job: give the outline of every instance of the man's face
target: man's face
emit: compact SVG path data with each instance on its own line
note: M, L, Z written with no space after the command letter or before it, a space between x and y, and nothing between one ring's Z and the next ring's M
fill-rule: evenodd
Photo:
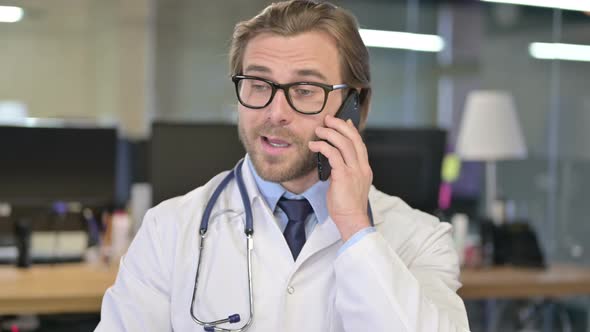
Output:
M306 179L313 182L317 181L315 154L310 151L307 144L311 140L317 139L314 133L315 127L322 126L326 114L334 115L342 102L343 92L338 90L329 93L325 108L321 113L313 115L301 114L292 109L288 103L284 91L278 90L270 104L262 109L251 109L239 104L239 134L258 174L265 180L282 183L295 180ZM250 40L245 50L243 61L244 74L264 78L280 84L296 82L317 82L332 85L343 83L340 71L339 54L334 40L323 32L307 32L291 37L284 37L268 33L262 34Z

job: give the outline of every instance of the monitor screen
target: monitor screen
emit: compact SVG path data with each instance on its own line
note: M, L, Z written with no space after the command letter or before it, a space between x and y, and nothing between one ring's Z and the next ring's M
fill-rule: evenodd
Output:
M153 191L153 204L155 205L169 198L185 194L209 181L213 177L222 171L232 169L239 160L245 156L245 152L239 140L237 126L229 124L179 123L155 122L152 127L150 175Z
M438 196L441 179L441 169L443 157L445 152L446 132L440 129L426 128L412 128L374 129L366 129L363 136L368 149L370 165L373 171L373 183L376 188L388 194L400 197L412 207L431 213L438 209Z
M106 206L113 203L115 190L115 181L117 133L115 128L73 128L0 126L0 201L9 203L16 207L43 207L58 201L79 202L86 206Z

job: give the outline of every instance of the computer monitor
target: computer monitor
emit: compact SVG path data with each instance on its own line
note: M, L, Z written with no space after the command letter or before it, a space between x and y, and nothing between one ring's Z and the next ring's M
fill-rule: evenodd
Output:
M233 168L239 159L246 154L239 140L236 125L226 124L155 122L152 128L152 135L150 151L150 181L153 187L153 205L157 204L163 200L184 194L204 184L219 172ZM440 129L422 128L404 129L365 129L364 136L374 177L373 183L379 189L389 194L399 196L413 207L429 212L435 211L438 206L438 195L441 178L441 168L446 142L446 132Z
M431 213L438 209L438 197L441 178L441 167L445 151L446 139L446 132L440 129L432 128L402 128L380 129L369 128L364 131L364 138L368 151L370 164L373 172L373 183L376 188L388 194L400 197L412 207Z
M230 124L182 123L164 122L160 121L153 124L150 152L150 180L152 187L154 205L173 197L185 194L209 181L212 177L225 170L232 169L239 160L245 156L245 152L239 140L237 126Z
M101 207L113 204L116 184L116 164L117 132L115 128L91 128L0 126L0 202L6 202L15 207L34 208L51 206L55 201L78 202L84 206Z

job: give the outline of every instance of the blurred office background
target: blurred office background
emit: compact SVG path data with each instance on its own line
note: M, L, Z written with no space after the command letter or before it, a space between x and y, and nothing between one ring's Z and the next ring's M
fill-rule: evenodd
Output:
M513 203L513 216L528 221L536 232L547 261L590 265L590 222L587 211L590 180L590 50L579 50L575 61L534 58L530 48L532 42L590 45L590 3L586 10L568 10L478 1L406 0L342 0L335 3L351 10L357 17L362 28L439 35L445 42L443 50L430 52L376 47L370 48L373 90L373 103L368 122L368 129L407 128L437 128L447 131L446 151L453 154L467 96L471 91L485 89L511 92L528 151L525 159L498 162L498 193ZM0 0L0 5L21 7L25 11L17 23L0 23L0 120L10 123L9 113L28 118L25 126L32 127L58 123L86 127L116 128L120 140L118 150L129 163L115 185L114 204L124 205L129 201L133 182L150 183L154 160L149 157L153 122L192 126L196 123L236 123L236 100L227 65L228 46L234 24L252 16L271 1L222 0L218 1L186 0ZM461 164L459 175L450 182L452 202L439 214L449 218L454 212L464 212L474 218L482 214L484 193L484 165L478 161ZM469 303L474 332L482 330L478 303ZM177 141L179 148L216 143ZM13 142L0 141L0 163L3 150Z

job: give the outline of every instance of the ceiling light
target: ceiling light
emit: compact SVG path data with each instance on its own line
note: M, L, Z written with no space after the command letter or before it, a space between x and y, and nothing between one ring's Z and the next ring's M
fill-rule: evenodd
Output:
M537 42L529 44L529 52L532 57L539 59L554 59L559 60L582 61L590 61L590 45L563 44L561 43L544 43Z
M23 17L24 11L22 8L13 6L0 6L0 22L8 23L12 23L20 21Z
M501 3L532 6L550 8L567 10L584 11L590 11L590 0L526 0L482 0L480 1L489 2Z
M390 48L429 52L440 52L444 47L444 40L440 37L436 35L419 34L403 32L377 30L361 29L359 31L362 39L366 46L369 47Z

